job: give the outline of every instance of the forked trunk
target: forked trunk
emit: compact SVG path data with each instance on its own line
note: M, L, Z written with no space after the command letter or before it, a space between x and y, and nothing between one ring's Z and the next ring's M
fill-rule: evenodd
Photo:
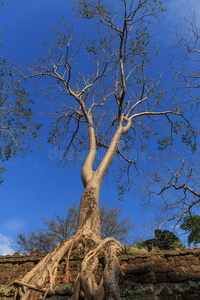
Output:
M90 137L90 150L82 169L82 179L85 189L82 196L79 211L79 216L78 229L84 229L91 230L99 239L101 236L100 213L99 210L99 196L101 184L106 173L111 163L116 152L117 147L120 139L123 133L123 127L119 126L111 141L110 146L104 157L102 161L95 172L93 170L93 166L96 156L96 144L94 130L90 125L89 129Z
M78 274L74 287L72 296L69 300L79 300L81 294L87 300L97 299L106 300L120 300L120 293L117 281L117 277L121 274L119 263L117 257L124 248L119 242L112 238L107 238L101 241L101 230L99 204L99 194L102 181L111 163L116 152L117 146L121 136L124 132L123 126L119 126L111 141L110 146L103 159L96 171L92 171L96 155L96 144L93 127L89 125L90 141L90 150L82 170L82 179L85 190L82 195L79 212L78 229L77 233L67 241L60 243L33 269L23 278L21 282L17 281L15 283L19 288L20 300L36 300L40 299L40 292L44 295L43 299L46 299L46 295L55 295L55 288L57 272L60 263L66 255L70 256L71 251L80 251L84 256L81 268ZM102 278L99 284L96 282L95 274L98 270L99 259L104 256L104 269Z

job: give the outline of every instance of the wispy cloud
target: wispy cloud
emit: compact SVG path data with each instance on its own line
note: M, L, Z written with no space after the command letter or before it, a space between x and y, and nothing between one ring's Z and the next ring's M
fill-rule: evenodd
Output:
M8 221L4 224L4 228L9 231L12 232L19 232L23 230L25 226L25 221L19 218L16 218L12 219Z
M151 33L157 42L159 42L162 46L162 48L167 48L171 47L172 43L172 41L175 41L176 34L181 32L180 31L186 26L186 22L184 22L184 18L191 20L195 19L195 24L200 27L200 1L194 0L175 0L171 1L169 1L166 5L167 11L163 14L163 18L159 28L153 29L155 30Z
M170 1L170 3L168 7L168 10L172 16L176 17L177 18L182 17L186 17L184 16L191 18L194 14L196 18L197 21L200 15L200 1L194 0L173 0L175 1Z
M11 242L9 238L1 234L0 235L0 255L5 255L14 253L14 251L11 246Z

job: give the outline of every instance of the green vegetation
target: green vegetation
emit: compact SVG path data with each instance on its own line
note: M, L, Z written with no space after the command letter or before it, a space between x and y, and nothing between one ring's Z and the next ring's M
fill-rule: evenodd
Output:
M33 120L33 110L34 101L30 97L30 95L23 86L17 82L18 78L16 73L13 71L13 67L10 61L3 58L0 52L0 185L3 181L1 174L6 170L4 162L9 160L10 158L15 157L19 154L25 155L30 148L30 142L36 139L39 133L39 130L41 125Z
M191 244L195 245L195 246L199 244L200 242L200 216L198 215L192 215L190 216L184 217L182 224L181 223L180 228L188 233L189 233L188 238L188 245L191 246Z

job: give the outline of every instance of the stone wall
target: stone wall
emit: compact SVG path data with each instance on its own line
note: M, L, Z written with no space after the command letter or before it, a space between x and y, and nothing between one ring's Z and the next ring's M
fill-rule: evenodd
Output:
M122 300L195 300L200 299L200 248L176 250L161 250L156 246L150 252L145 248L138 249L137 247L126 247L124 252L119 258L121 268L124 274L119 281ZM14 290L13 285L9 286L15 279L19 280L41 260L44 255L37 251L26 255L21 256L18 252L11 256L0 256L0 300L14 300ZM70 256L69 269L70 279L66 283L66 261L64 258L58 272L56 280L57 284L56 287L57 295L50 298L52 300L63 300L69 299L72 292L73 283L81 266L82 257L75 252ZM103 269L103 265L99 264L97 278L98 282Z
M187 300L200 299L200 249L191 249L191 250L155 252L153 251L149 253L140 253L125 255L120 257L121 268L124 270L125 276L123 284L121 284L122 299L127 299L134 300L132 299L151 300L176 300L183 299Z

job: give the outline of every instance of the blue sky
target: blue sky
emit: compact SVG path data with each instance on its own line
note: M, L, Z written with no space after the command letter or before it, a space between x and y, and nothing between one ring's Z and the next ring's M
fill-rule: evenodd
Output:
M43 146L42 151L33 145L33 152L29 153L26 157L20 157L10 160L6 165L7 171L4 175L4 182L0 189L1 208L0 213L0 254L6 254L16 250L14 248L15 243L14 239L17 231L25 233L42 225L41 217L43 213L47 218L52 218L55 213L62 214L65 210L67 205L80 199L83 189L80 177L80 167L76 166L61 168L56 167L55 161L52 157L52 152L56 154L56 149L52 146L44 142L46 135L45 129L48 123L45 123L40 141ZM71 5L66 0L18 0L16 1L9 1L8 9L0 7L0 27L5 31L1 37L8 55L12 60L21 64L24 62L29 61L40 56L41 49L40 48L45 38L51 38L52 31L48 28L55 26L60 18L63 14L69 23L73 14ZM168 10L165 16L165 20L157 30L156 37L165 49L169 46L176 32L177 28L179 22L177 18L186 14L191 15L194 9L198 18L200 14L200 5L198 1L188 0L175 0L168 3ZM131 194L127 195L122 203L117 200L117 192L109 178L105 178L100 195L102 202L107 202L110 206L121 205L126 215L133 213L133 223L141 225L143 221L143 217L139 213L138 205L139 201L138 197ZM148 155L146 159L148 163Z

